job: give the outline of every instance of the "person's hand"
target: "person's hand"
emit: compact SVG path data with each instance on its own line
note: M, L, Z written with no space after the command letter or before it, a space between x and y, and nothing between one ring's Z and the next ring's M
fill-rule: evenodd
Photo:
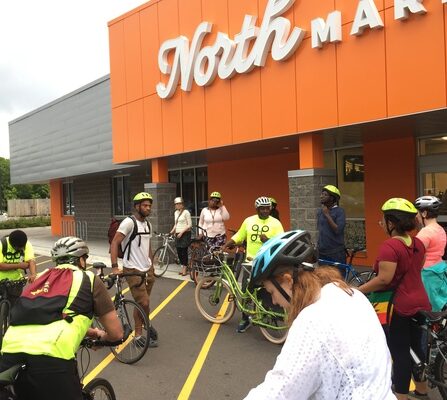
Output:
M27 279L28 279L29 284L30 283L34 282L35 278L36 280L37 274L30 274Z
M97 328L92 328L88 330L87 335L89 337L93 339L97 339L99 340L106 335L106 332L104 330Z
M322 205L322 210L323 214L327 216L328 215L330 215L329 210L329 209L326 205Z
M117 275L119 275L123 273L123 270L122 270L117 267L113 267L112 270L112 274Z
M179 232L178 234L177 232L177 238L181 238L183 234L183 232Z
M263 243L267 241L268 239L268 238L263 232L260 236L261 243L262 241Z

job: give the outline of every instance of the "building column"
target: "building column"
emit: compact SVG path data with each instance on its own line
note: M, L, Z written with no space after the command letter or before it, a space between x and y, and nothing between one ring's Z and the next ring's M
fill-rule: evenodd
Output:
M152 181L154 183L167 183L168 181L168 166L167 159L165 158L159 158L155 159L151 159Z
M62 217L63 219L62 210L63 207L62 202L62 184L60 179L56 180L50 180L50 203L51 225L51 235L61 235L62 231Z
M334 184L336 180L336 171L331 169L324 169L323 144L323 139L322 135L314 134L304 134L299 136L299 170L288 171L290 207L290 221L291 229L302 229L310 232L314 241L317 239L317 211L320 207L320 197L322 188L328 184Z

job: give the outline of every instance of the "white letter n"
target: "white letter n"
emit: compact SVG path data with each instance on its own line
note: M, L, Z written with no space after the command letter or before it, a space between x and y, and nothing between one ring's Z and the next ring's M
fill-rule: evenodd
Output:
M329 14L326 21L321 18L317 18L311 21L312 39L312 48L319 48L323 47L323 43L327 43L329 42L334 43L342 41L341 15L341 11L334 11Z
M410 12L416 14L424 14L427 12L425 8L422 4L423 0L395 0L394 15L396 20L404 20L408 18Z

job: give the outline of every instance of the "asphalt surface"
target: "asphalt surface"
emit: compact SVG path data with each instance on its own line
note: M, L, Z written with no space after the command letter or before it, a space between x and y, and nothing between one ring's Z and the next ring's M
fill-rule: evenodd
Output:
M78 363L82 363L87 372L87 382L96 376L105 378L112 383L118 399L125 400L158 399L195 399L199 400L218 399L243 399L251 388L262 382L266 373L273 365L282 347L267 342L257 327L252 327L242 334L236 333L239 316L237 312L231 320L220 326L213 340L208 338L213 325L204 319L198 311L194 302L194 283L157 277L151 297L151 313L158 312L151 320L159 335L159 347L149 348L144 358L133 365L125 365L112 358L108 349L90 350L78 355ZM49 258L40 256L37 260L39 271L53 264ZM177 293L161 310L157 309L176 288ZM196 365L200 352L206 359L201 367ZM90 373L99 364L98 369ZM115 295L112 288L110 294ZM208 353L202 354L208 349Z

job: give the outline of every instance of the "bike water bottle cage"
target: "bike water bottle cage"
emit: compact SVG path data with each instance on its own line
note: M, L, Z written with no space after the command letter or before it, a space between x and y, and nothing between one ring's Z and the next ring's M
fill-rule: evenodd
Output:
M309 270L315 269L317 258L317 253L315 248L311 242L310 234L306 231L300 230L294 230L277 235L266 242L261 248L253 263L252 275L250 285L256 285L262 283L263 280L268 279L275 271L279 267L285 267L289 266L297 269L302 268Z

